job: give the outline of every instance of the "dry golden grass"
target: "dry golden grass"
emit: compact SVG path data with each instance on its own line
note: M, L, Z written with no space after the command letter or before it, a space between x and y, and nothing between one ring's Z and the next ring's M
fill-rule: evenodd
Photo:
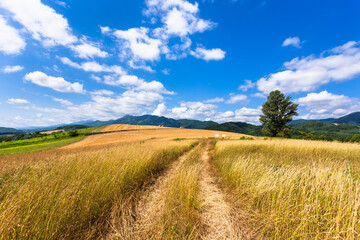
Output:
M151 198L145 203L143 211L145 212L151 208L151 212L145 215L145 221L141 224L143 229L137 239L198 239L200 236L200 205L198 181L201 166L200 163L200 158L204 148L204 143L195 149L181 162L179 166L169 173L165 183L158 189L156 189L157 193L155 198Z
M216 146L214 162L220 173L223 185L232 191L240 208L239 214L243 220L243 224L259 238L274 239L360 239L360 144L350 144L292 140L271 140L264 141L256 140L254 141L218 142Z
M131 130L148 129L152 129L165 128L163 127L158 126L142 125L138 125L120 124L112 124L114 125L109 125L102 129L101 132L109 132L114 131L127 130Z
M167 128L149 129L145 128L118 132L93 135L80 142L59 149L0 157L0 239L86 239L90 238L141 239L238 239L240 235L263 239L360 239L360 144L351 144L278 139L266 140L238 140L245 135L226 133L227 139L217 141L213 159L209 161L208 149L201 146L174 162L181 155L201 139L208 139L224 132L215 131ZM154 187L160 186L153 199L139 205L138 200L149 188L149 183L155 183ZM149 218L139 226L139 208ZM222 192L218 186L216 176L220 177L221 186L228 190L230 194ZM214 163L219 175L215 174L210 163ZM171 166L162 176L161 172ZM234 219L238 220L234 226Z
M109 149L85 151L82 149L63 155L61 150L52 154L44 159L35 159L45 153L33 154L34 159L23 163L20 168L8 168L1 173L0 184L0 239L54 239L93 238L100 237L102 232L106 232L114 202L120 199L129 197L133 194L153 175L161 171L185 151L190 148L194 141L159 141L155 143L151 141L120 145Z
M88 137L82 141L66 146L65 149L81 148L86 147L97 146L101 146L114 144L134 142L156 138L155 141L160 140L170 140L178 138L194 139L203 138L215 137L215 133L221 135L225 133L228 139L238 139L243 136L247 136L248 135L233 133L226 132L207 130L188 129L172 128L166 128L162 127L157 129L139 129L135 131L129 131L109 133L103 134L93 135ZM106 128L113 126L114 125L110 125Z
M50 134L64 131L62 130L53 130L49 131L45 131L41 132L43 134Z

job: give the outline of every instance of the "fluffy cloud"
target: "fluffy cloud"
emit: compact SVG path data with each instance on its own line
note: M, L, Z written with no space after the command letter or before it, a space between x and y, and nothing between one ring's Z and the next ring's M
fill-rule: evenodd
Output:
M44 46L67 45L75 43L78 39L73 35L71 29L68 24L68 21L61 15L57 13L53 9L46 5L42 4L40 0L0 0L0 7L5 9L12 13L14 20L20 23L31 33L33 38L42 42Z
M138 92L130 90L116 96L107 96L95 94L96 95L91 95L91 101L82 104L76 105L71 106L66 109L66 116L59 116L62 121L71 122L82 120L96 119L103 120L107 120L121 117L122 116L128 114L136 115L143 114L144 111L154 109L156 102L163 101L164 98L159 93L143 91Z
M301 47L300 43L301 45L300 38L298 37L290 37L286 39L285 39L282 45L284 47L289 46L293 46L297 48L301 48Z
M269 76L262 78L257 82L257 86L260 91L267 93L275 89L278 89L287 93L306 91L311 91L322 85L326 84L332 81L338 82L351 79L360 74L360 42L353 42L353 41L323 53L320 57L316 57L313 55L302 58L295 58L288 62L284 63L285 70L271 74Z
M113 33L117 38L125 40L123 43L124 44L123 48L130 49L134 57L143 60L149 60L151 61L158 60L160 55L160 46L162 43L160 40L151 38L148 36L149 30L148 28L141 27L139 28L132 28L128 30L124 31L120 30L117 30Z
M55 77L49 76L44 73L39 71L37 71L26 74L24 78L25 81L29 81L37 85L50 88L56 91L61 92L68 92L83 93L86 91L82 89L84 85L77 82L71 83L65 80L61 77Z
M169 114L168 115L169 117L178 118L199 119L205 118L207 117L214 116L216 112L215 110L218 106L211 104L206 104L199 102L183 102L185 103L181 103L179 107L175 107L171 109Z
M26 44L16 29L8 25L7 24L4 18L0 15L0 31L1 35L0 40L0 51L6 54L18 54L24 49Z
M95 72L99 73L101 72L118 74L118 75L122 74L126 74L126 73L122 68L122 67L116 65L108 66L103 64L103 65L100 64L94 61L86 62L84 62L80 64L72 61L69 58L65 57L60 58L60 59L63 64L68 65L75 68L80 69L87 72Z
M259 116L262 114L261 109L260 107L256 109L248 108L244 107L234 111L220 112L215 115L211 119L217 122L230 122L228 121L235 122L245 122L255 124L260 124L259 120Z
M86 41L86 36L80 39L73 34L66 18L50 7L42 3L41 0L0 0L0 7L8 11L13 19L25 27L26 32L30 33L33 38L41 42L46 47L51 47L61 45L69 48L74 52L77 57L89 59L87 58L99 57L103 58L108 56L109 54L101 50L92 43ZM7 43L6 51L10 53L18 53L25 47L25 43L14 28L7 26L3 18L0 15L0 31L7 37L2 37L0 41L0 47L2 46L1 41Z
M164 104L166 103L160 103L153 112L152 115L161 116L164 114L167 109L166 105Z
M259 117L261 113L261 107L255 109L243 107L234 111L218 112L217 110L216 112L217 106L212 104L206 104L199 102L185 102L180 104L180 106L169 109L167 114L164 114L168 117L171 117L179 119L181 118L196 119L201 119L210 120L218 122L227 122L231 121L236 122L246 122L254 124L259 124Z
M162 21L166 36L173 35L183 37L189 34L200 32L213 28L216 24L207 20L201 19L198 15L199 12L198 3L193 4L188 1L184 0L147 0L146 3L147 7L146 12L145 10L146 15L158 18Z
M19 65L14 65L16 66L5 66L2 70L3 73L11 73L20 71L24 69L25 68Z
M146 61L152 61L159 60L163 53L167 59L174 60L180 59L185 57L189 54L192 43L190 35L199 32L203 32L214 27L216 24L208 20L200 19L199 14L198 3L194 3L184 0L146 0L146 8L144 11L145 15L150 18L150 22L154 24L160 20L160 26L156 28L152 29L144 27L132 28L125 30L114 30L107 27L100 27L102 33L110 36L114 36L120 40L120 55L124 60L131 59L128 62L130 66L136 69L141 68L145 70L151 69L143 63ZM209 50L201 48L195 50L193 53L194 56L207 60L219 60L224 58L225 52L220 49L213 49ZM136 62L140 62L142 67L137 67Z
M128 75L120 66L114 65L113 66L101 65L96 62L92 61L93 62L76 63L65 57L59 59L65 64L78 69L81 69L88 72L109 73L112 74L103 76L103 82L108 85L115 86L122 86L126 88L135 90L140 91L149 91L166 94L174 94L173 92L166 90L162 83L156 81L152 81L148 82L134 75ZM100 82L101 78L94 75L91 77Z
M81 104L63 105L64 109L41 107L34 105L30 105L28 109L31 114L28 114L27 117L15 122L14 119L0 119L0 125L17 127L32 126L42 126L51 124L68 123L85 120L107 120L121 117L127 114L138 115L144 114L144 112L151 112L158 106L159 102L163 102L164 98L161 94L153 92L141 91L135 91L129 90L117 95L109 96L109 94L101 94L100 90L97 94L90 94L91 100ZM38 117L39 113L41 114L41 118Z
M7 100L7 103L10 104L30 104L30 102L28 100L24 99L19 99L11 98Z
M312 119L318 119L334 117L338 117L360 110L360 103L359 99L355 98L350 98L346 96L342 95L338 95L330 93L325 90L319 93L310 93L305 97L300 98L295 101L297 103L301 106L305 107L309 112L309 113L302 117Z
M73 50L77 57L83 58L86 59L97 57L104 58L109 56L109 54L107 52L103 51L97 47L92 44L85 42L82 43L77 45L71 46L72 51Z
M224 59L225 55L226 52L218 48L214 49L206 49L198 47L197 47L195 51L191 51L191 55L192 55L197 58L203 59L207 61L214 60L220 60Z
M225 102L228 104L235 104L240 102L245 101L248 99L246 95L238 94L239 95L233 94L231 94L230 97L230 99Z

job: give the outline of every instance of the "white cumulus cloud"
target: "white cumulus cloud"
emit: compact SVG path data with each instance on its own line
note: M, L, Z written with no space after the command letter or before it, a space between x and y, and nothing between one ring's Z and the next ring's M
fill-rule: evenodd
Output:
M47 87L59 92L69 92L80 93L84 93L85 91L83 88L83 84L81 84L77 82L71 83L65 80L61 77L53 77L39 71L34 71L36 72L32 72L25 75L24 80L27 81L31 82L35 84L43 87Z
M295 102L304 107L310 112L303 117L311 119L318 119L335 117L339 117L360 110L360 103L359 99L355 98L351 98L344 95L340 95L330 93L326 91L327 90L317 93L309 93L304 97L298 98Z
M101 49L94 45L86 42L83 42L83 43L76 45L71 46L71 49L75 52L76 56L82 58L87 59L97 57L104 58L109 56L110 55L106 52L101 50Z
M317 57L313 55L302 58L295 58L290 61L284 63L284 70L262 78L257 81L257 86L260 91L267 93L275 89L288 93L306 91L311 91L322 85L326 84L332 81L338 82L352 79L360 74L360 42L354 42L352 41L326 52Z
M33 38L42 42L44 46L67 45L75 43L78 39L72 34L72 30L69 26L68 21L61 15L57 13L53 9L48 6L43 4L40 0L0 0L0 6L10 12L13 16L14 20L20 23L32 34Z
M159 59L160 55L160 45L163 43L158 39L151 38L147 35L149 34L149 29L144 27L138 28L132 28L124 31L120 30L117 30L113 33L117 38L125 40L123 43L125 49L130 49L134 57L139 59L146 60L154 61Z
M288 37L290 38L286 38L283 43L282 46L284 47L289 46L293 46L297 48L301 48L301 42L299 37Z
M166 105L164 104L166 103L161 103L159 104L158 104L156 108L152 113L152 115L161 116L163 116L167 109Z
M214 60L221 60L225 58L225 54L226 52L218 48L212 49L207 49L199 47L197 47L195 51L191 51L191 55L195 56L194 57L202 59L207 61Z
M5 54L18 54L25 48L26 44L22 37L20 35L17 29L14 28L7 24L7 23L4 18L0 15L0 31L1 35L0 40L0 51L4 53Z

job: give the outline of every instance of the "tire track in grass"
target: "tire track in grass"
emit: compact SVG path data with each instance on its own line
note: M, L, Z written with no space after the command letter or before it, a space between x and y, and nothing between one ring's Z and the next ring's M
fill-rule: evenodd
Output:
M237 226L236 221L232 219L231 215L232 207L226 200L226 195L222 191L217 182L212 165L210 164L211 154L210 155L211 147L211 142L208 142L205 150L202 155L201 160L202 166L200 174L199 186L200 190L200 197L202 206L201 211L202 231L201 239L206 240L237 239L246 239L239 226Z
M108 237L108 239L154 239L157 234L153 232L154 228L154 225L158 223L161 217L165 203L164 195L169 185L185 162L195 149L199 148L200 144L180 157L178 160L171 164L164 174L157 178L156 183L144 190L144 192L140 195L139 199L133 202L136 202L135 206L122 216L120 222L122 223L120 227L113 229L112 233Z

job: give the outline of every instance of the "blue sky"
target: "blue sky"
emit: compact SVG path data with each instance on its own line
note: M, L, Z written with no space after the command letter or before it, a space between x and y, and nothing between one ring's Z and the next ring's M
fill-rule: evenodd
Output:
M299 104L300 118L312 119L336 117L360 110L359 90L360 86L360 2L356 0L237 0L110 0L106 1L92 0L0 0L0 126L14 127L41 126L95 119L102 120L115 119L127 114L137 115L151 114L177 118L184 118L219 121L241 121L258 124L258 117L261 113L261 106L270 91L279 89Z

